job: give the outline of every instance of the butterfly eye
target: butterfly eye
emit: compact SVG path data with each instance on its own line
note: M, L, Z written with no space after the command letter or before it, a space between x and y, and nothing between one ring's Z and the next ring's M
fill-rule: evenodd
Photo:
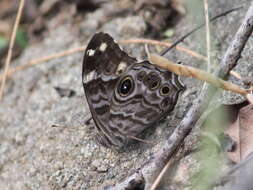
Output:
M160 78L155 72L153 72L149 73L149 74L145 76L144 83L149 89L154 90L158 88L160 84L161 79Z
M151 89L153 90L157 88L158 88L160 81L158 80L156 80L152 82L151 85Z
M129 77L125 77L120 83L119 88L118 90L120 95L123 96L127 96L133 89L134 83L133 85L133 80L132 78L128 76Z
M170 92L170 87L166 84L162 86L160 90L160 94L163 96L165 96L169 94Z
M140 82L141 81L145 78L146 74L146 72L144 71L140 71L137 76L137 78Z

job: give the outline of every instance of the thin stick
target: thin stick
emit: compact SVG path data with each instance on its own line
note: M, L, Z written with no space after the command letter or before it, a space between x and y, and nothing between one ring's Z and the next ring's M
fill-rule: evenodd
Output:
M206 52L207 56L207 71L210 72L211 70L211 59L210 55L211 51L210 38L210 31L209 20L208 5L208 0L204 0L204 9L205 15L206 35L206 46L207 46L206 50L207 54Z
M150 190L156 190L162 179L164 175L171 165L172 160L169 160L162 170L159 174L154 182L151 187Z
M164 55L169 51L175 47L180 43L182 42L189 36L193 33L201 28L206 24L204 23L201 24L186 34L178 40L171 45L172 46L162 51L162 52L159 54L163 56ZM243 7L237 7L239 8L235 8L222 13L210 19L210 22L212 22L218 19L219 18L224 16L230 13L238 10L242 8Z
M236 66L237 62L241 57L241 53L243 50L245 45L248 40L248 38L252 35L253 29L252 25L253 21L253 2L251 2L251 5L247 13L244 21L239 29L236 34L236 40L233 40L226 53L222 59L221 62L220 70L218 74L218 76L222 78L226 78L228 75L230 70L231 70ZM247 18L251 18L251 20L249 19Z
M229 72L229 74L240 80L242 80L242 78L240 74L232 70L232 71Z
M20 0L19 8L17 14L17 16L15 20L13 31L11 36L10 43L6 60L5 64L5 68L3 76L3 79L1 84L0 93L0 100L1 102L3 97L5 84L6 83L6 79L10 63L13 49L14 44L17 31L21 16L22 11L24 6L25 0Z
M193 67L176 64L163 57L159 55L153 54L151 54L149 60L160 67L175 73L182 76L188 77L192 77L209 83L219 88L241 94L241 95L245 96L251 92L249 91L240 87L236 85L223 80L214 76L214 75L203 70L198 69Z
M68 56L68 55L82 51L86 50L85 49L84 47L79 47L77 48L76 48L69 50L58 53L43 57L36 59L34 59L30 61L26 64L18 66L9 70L6 75L6 77L8 77L18 71L23 70L32 66L54 59L61 57ZM0 74L0 81L3 80L4 76L5 75L1 76Z
M132 136L128 136L128 138L132 139L136 141L137 141L148 144L154 145L154 143L150 141L138 138L139 137Z
M172 45L172 43L167 42L163 42L155 40L147 39L131 39L127 40L120 40L119 43L124 44L130 44L128 43L135 44L133 43L139 44L141 43L146 44L159 45L157 46L171 47ZM187 48L182 47L177 45L178 46L175 46L176 49L180 51L185 52L187 54L197 58L201 60L207 61L207 58L204 56L198 53Z

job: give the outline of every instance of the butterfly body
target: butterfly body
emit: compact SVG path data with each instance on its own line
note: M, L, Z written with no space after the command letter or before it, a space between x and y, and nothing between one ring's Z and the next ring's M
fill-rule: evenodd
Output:
M83 85L84 89L91 113L100 137L100 142L106 146L121 149L130 143L134 137L138 137L143 131L151 126L173 110L178 98L179 93L184 90L184 86L179 81L177 75L162 69L154 65L147 61L139 62L134 58L131 57L119 47L109 35L104 33L97 33L90 41L85 52L83 63Z

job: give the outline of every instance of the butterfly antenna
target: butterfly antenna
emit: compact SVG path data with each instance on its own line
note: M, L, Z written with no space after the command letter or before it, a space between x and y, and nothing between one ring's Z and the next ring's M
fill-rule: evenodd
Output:
M185 39L193 33L198 30L204 26L205 26L205 23L203 23L201 24L195 28L193 29L178 40L175 42L169 47L163 50L160 54L162 56L163 56L169 51L180 43L184 41L184 39ZM231 9L229 10L213 17L210 20L210 22L212 22L216 20L221 17L225 16L230 13L238 10L242 8L242 6L237 8Z

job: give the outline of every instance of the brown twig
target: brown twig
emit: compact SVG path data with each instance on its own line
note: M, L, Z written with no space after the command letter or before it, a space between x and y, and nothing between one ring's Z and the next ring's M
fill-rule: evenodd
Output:
M77 48L76 48L69 50L58 53L43 57L36 59L34 59L30 61L26 64L15 67L11 69L7 72L6 77L8 77L18 71L23 70L32 66L54 59L70 55L71 54L76 53L82 51L86 50L85 49L84 47L79 47ZM0 81L3 80L4 74L2 77L0 74Z
M229 74L240 80L242 80L242 78L240 74L232 70L231 70Z
M148 163L141 168L135 173L120 183L110 188L110 190L122 190L130 186L137 179L143 179L143 183L145 186L145 190L149 189L160 172L164 167L176 149L182 142L192 129L202 114L209 104L213 96L218 89L211 85L205 85L201 92L199 97L189 110L184 118L181 122L173 132L171 136L164 142L160 150L154 154L154 156L150 159ZM242 23L233 40L225 54L222 60L221 66L218 72L218 77L224 78L228 75L230 70L236 65L242 51L247 41L253 30L253 2L252 2Z
M128 40L120 40L119 43L124 44L130 44L128 43L134 44L134 43L138 44L142 43L143 44L148 44L162 46L167 47L171 47L172 43L157 41L158 40L144 39L130 39ZM206 62L207 58L206 57L196 52L191 50L177 45L175 48L180 51L185 52L187 54L197 58L201 60L205 60Z
M5 64L5 68L4 70L3 77L0 90L0 101L1 101L3 97L4 91L6 80L7 75L11 59L13 48L17 31L21 16L22 11L24 6L25 0L20 0L20 2L17 14L15 21L14 26L11 37L10 42L10 43L9 47Z
M221 61L221 65L220 68L221 68L218 74L219 77L226 78L228 75L230 70L232 70L235 66L241 55L242 50L243 50L246 43L248 39L251 35L253 30L251 25L253 21L252 16L253 12L252 3L251 1L251 5L248 12L247 13L246 18L249 18L246 20L245 18L244 22L239 29L236 34L236 39L238 40L233 40L226 53Z
M238 73L234 71L230 71L229 74L240 80L241 80L245 83L243 84L248 84L250 85L250 89L248 89L249 93L249 94L246 95L247 100L252 104L253 104L253 89L252 80L249 80L248 82L248 77L244 78Z
M250 93L252 93L248 90L244 89L234 84L228 82L216 77L212 74L202 70L189 66L182 65L176 64L161 56L155 54L151 54L149 60L160 67L175 73L178 75L188 77L192 77L209 83L219 88L241 94L241 95L245 96Z

